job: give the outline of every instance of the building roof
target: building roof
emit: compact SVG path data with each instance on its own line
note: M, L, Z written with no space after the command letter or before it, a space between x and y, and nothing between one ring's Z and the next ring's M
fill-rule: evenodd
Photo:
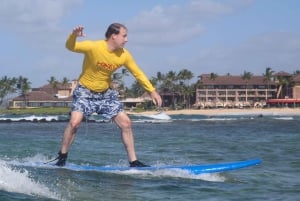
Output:
M26 101L53 101L64 100L68 101L72 100L72 97L64 98L62 98L58 99L57 97L53 96L50 94L44 91L32 91L27 93L26 92L25 98L26 96ZM15 101L24 101L24 96L21 95L13 99Z
M291 74L284 71L279 71L281 72L278 72L274 75L279 76L286 77L293 76Z
M54 87L52 84L48 84L41 86L43 87L37 88L33 88L32 91L44 91L48 93L49 94L56 94L58 90L71 90L71 84L68 83L66 84L57 83Z
M298 74L294 76L293 79L294 82L300 83L300 74Z
M200 78L200 82L205 85L248 85L265 85L269 83L266 81L264 76L252 76L249 80L247 79L243 79L242 76L237 76L229 75L221 76L217 75L215 79L211 79L211 75L209 74L203 74L199 76ZM273 84L275 83L274 81L270 81L269 84Z

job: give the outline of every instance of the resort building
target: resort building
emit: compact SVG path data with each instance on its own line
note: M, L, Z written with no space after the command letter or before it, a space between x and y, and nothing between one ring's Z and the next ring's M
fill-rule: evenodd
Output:
M294 83L293 91L292 92L294 96L293 98L295 99L299 99L300 101L300 74L296 75L293 79Z
M70 107L72 102L72 94L74 89L77 84L77 80L73 80L71 83L63 84L60 83L50 84L45 85L39 88L34 88L29 92L23 95L21 95L13 99L9 102L9 108L27 108L50 107Z
M73 91L78 83L77 80L74 80L70 83L64 84L58 83L45 85L39 88L34 88L29 92L23 95L18 96L10 101L9 102L9 107L14 109L19 108L29 108L52 107L71 107L72 101L72 97ZM124 103L124 107L129 109L135 107L139 104L147 102L151 102L152 100L148 93L144 93L141 97L135 98L129 98L123 99L120 95L120 100Z
M196 90L196 101L195 106L198 108L205 108L228 107L226 108L237 107L241 108L244 107L261 107L265 106L268 99L274 98L277 90L275 82L271 80L267 82L263 76L252 76L248 79L243 79L242 76L224 75L226 76L212 76L212 74L203 74L199 76L198 87Z
M293 75L282 71L275 74L268 80L263 76L250 75L247 79L241 76L231 75L202 74L198 78L197 87L190 102L193 104L194 108L234 108L257 107L263 107L267 106L278 107L300 107L300 74ZM39 88L35 88L23 95L21 95L13 99L9 103L9 108L22 108L51 107L70 107L72 102L72 94L74 89L77 84L77 80L73 80L71 83L64 84L58 83L45 85ZM147 92L140 97L134 98L124 98L124 94L120 96L120 100L124 103L125 108L133 108L142 104L142 106L152 102ZM175 91L171 93L169 92L160 91L164 102L164 106L171 107L173 100L181 97L180 93Z
M280 72L275 75L276 78L277 90L275 98L267 100L267 104L270 106L281 107L300 107L300 74L292 75L288 73L284 72Z

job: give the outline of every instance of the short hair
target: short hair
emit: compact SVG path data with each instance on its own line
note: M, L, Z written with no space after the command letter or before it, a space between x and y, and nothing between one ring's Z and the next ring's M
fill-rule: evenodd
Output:
M122 24L118 23L114 23L110 25L107 30L105 34L106 39L109 39L110 38L112 34L118 34L120 33L120 29L121 27L127 30L126 26Z

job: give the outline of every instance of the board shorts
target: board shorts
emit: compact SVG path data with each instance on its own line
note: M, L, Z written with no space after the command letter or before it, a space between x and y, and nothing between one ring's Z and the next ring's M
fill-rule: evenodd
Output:
M106 118L110 119L117 115L118 113L123 111L123 104L118 100L118 96L119 94L117 90L111 89L110 88L103 92L96 92L92 91L85 87L79 84L78 84L74 90L73 95L73 100L72 104L71 111L79 111L83 113L86 117L91 115L95 113L99 114Z

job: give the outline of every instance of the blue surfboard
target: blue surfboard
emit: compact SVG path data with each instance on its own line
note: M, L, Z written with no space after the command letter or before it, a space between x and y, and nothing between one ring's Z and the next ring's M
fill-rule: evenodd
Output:
M147 171L168 170L176 170L176 169L188 171L189 173L197 175L205 173L214 173L235 170L248 167L257 165L263 162L259 159L252 159L250 160L239 161L224 163L213 164L201 165L172 165L162 166L140 167L136 167L132 168L128 167L106 166L94 166L84 165L68 164L65 166L61 168L63 168L75 171L87 171L108 172L124 171L135 170Z

